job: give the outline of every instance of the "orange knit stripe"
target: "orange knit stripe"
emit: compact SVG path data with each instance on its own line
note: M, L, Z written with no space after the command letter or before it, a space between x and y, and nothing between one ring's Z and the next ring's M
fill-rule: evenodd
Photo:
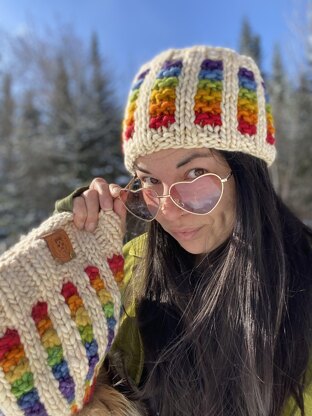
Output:
M104 282L103 282L99 276L96 279L92 280L92 287L97 291L105 288Z
M47 318L40 319L42 320L38 322L37 327L38 332L40 336L41 337L48 329L53 328L53 324L49 317L45 317Z
M175 105L174 103L167 101L163 101L165 102L161 102L161 104L151 104L150 107L150 115L153 117L164 114L173 114L175 110Z
M195 106L194 107L195 112L202 112L200 113L212 112L216 114L221 114L222 110L218 104L208 105L206 103L202 102L196 102Z
M75 294L71 296L70 296L67 301L69 307L71 312L74 313L82 306L83 306L83 302L81 298Z
M0 367L2 368L5 373L10 371L12 367L14 367L22 360L26 359L25 353L24 349L22 345L13 348L7 352L4 359L0 361Z

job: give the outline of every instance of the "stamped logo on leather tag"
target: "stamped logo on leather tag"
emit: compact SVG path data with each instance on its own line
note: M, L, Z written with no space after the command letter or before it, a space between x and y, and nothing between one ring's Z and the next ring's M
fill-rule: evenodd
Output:
M65 230L61 229L57 229L51 233L44 235L41 237L45 240L52 255L55 260L63 264L70 261L76 256L74 251L70 240Z

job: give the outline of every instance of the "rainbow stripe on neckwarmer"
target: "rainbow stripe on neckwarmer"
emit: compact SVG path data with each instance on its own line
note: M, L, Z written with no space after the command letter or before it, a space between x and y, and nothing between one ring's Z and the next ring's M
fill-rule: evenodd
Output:
M238 75L239 90L238 94L237 109L238 129L241 134L247 135L251 136L257 134L258 113L257 90L257 84L255 80L254 73L246 68L241 67L239 70Z
M157 75L151 91L149 110L150 120L149 127L153 129L164 127L168 128L171 124L175 123L176 99L176 89L179 83L179 79L182 69L182 60L167 60L163 65Z
M39 302L32 308L32 317L35 323L43 346L47 354L48 359L47 359L49 367L50 367L55 378L59 384L59 390L63 396L71 406L72 413L78 410L74 402L75 394L75 383L69 372L69 369L66 361L64 358L63 350L61 341L58 335L48 314L48 306L46 302Z
M85 271L89 278L91 286L93 287L102 306L102 309L106 318L108 327L108 336L107 334L108 341L107 350L109 350L111 346L112 341L114 337L114 330L116 325L116 321L114 317L114 307L113 300L111 296L105 287L104 281L100 277L99 269L94 266L88 266Z
M222 121L221 116L222 108L221 108L223 84L223 62L220 60L205 59L201 64L199 74L196 94L194 99L195 103L194 106L195 118L194 123L201 126L209 125L212 126L222 126Z
M84 403L88 402L90 397L91 383L92 378L93 378L96 365L99 361L98 348L98 344L94 337L91 319L87 311L75 285L71 281L63 284L62 290L61 292L71 312L71 317L77 326L82 342L85 348L89 366L89 369L85 381L85 388L86 390L84 398Z
M30 364L26 354L18 332L14 329L8 328L4 334L0 339L0 366L5 376L5 378L11 387L11 391L17 400L17 404L24 413L25 416L30 416L34 415L39 416L48 416L47 412L44 406L40 401L38 392L34 385L34 376L30 368Z
M107 258L107 261L110 269L113 274L114 278L114 279L117 283L118 286L121 287L124 277L124 259L122 255L118 255L114 254L111 258Z
M89 278L91 285L95 291L100 302L105 316L107 321L108 329L108 339L107 352L110 348L113 340L116 327L116 320L114 316L114 301L113 299L107 290L104 282L100 275L99 269L94 266L87 266L85 271ZM123 281L124 275L124 260L123 256L114 254L111 258L107 258L107 262L114 277L114 279L120 288Z
M124 131L123 136L123 140L127 141L132 137L135 129L135 121L134 114L136 110L137 106L137 100L139 96L139 92L143 82L145 78L149 71L149 68L143 72L139 74L135 80L130 92L127 109L126 110L126 114L123 127Z

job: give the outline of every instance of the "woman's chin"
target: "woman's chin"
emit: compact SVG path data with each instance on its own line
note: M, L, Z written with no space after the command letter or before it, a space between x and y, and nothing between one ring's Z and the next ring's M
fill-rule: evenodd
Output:
M209 252L208 250L207 252L207 245L199 242L189 241L178 241L178 242L183 249L189 253L194 255L203 254Z
M191 254L198 255L204 254L208 254L224 244L227 239L222 239L222 241L206 241L208 240L202 241L201 240L185 241L177 240L180 245L183 249Z

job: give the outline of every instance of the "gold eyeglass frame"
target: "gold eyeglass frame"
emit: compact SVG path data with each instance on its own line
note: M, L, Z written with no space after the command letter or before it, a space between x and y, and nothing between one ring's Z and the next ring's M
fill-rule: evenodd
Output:
M232 171L224 178L222 178L218 175L214 173L208 173L201 175L197 177L191 181L182 181L176 182L170 185L168 192L168 194L164 195L158 195L155 191L151 190L155 193L155 197L160 199L169 197L174 204L179 208L187 213L195 215L202 216L209 214L217 207L223 195L224 189L224 185L230 178L233 173ZM194 213L182 207L170 194L172 187L176 185L188 183L192 183L196 181L201 178L205 177L207 176L212 176L217 177L220 181L222 186L221 191L220 197L215 205L211 210L206 213ZM161 207L161 203L160 202L156 213L152 219L144 219L135 214L128 208L119 195L118 197L121 201L129 213L134 216L140 220L147 222L151 222L156 218ZM132 183L139 178L135 177L129 181L126 187L120 189L119 192L126 191L133 193L139 192L144 189L148 189L142 187L136 190L129 189Z

